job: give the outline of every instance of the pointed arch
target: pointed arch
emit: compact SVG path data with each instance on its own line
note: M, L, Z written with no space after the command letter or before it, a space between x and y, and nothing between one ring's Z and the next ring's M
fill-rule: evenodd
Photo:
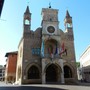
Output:
M73 66L69 63L64 63L64 78L74 78L74 72L75 70Z
M28 79L40 79L40 76L39 69L34 65L32 66L28 69L27 75L28 73Z
M39 79L41 78L41 69L39 65L35 63L29 63L26 67L24 71L24 73L27 79ZM31 76L34 75L33 77ZM35 76L36 75L38 76ZM33 78L31 78L31 77L32 77Z
M62 71L59 65L55 64L48 64L46 67L45 71L46 75L46 82L59 82L57 81L61 78L60 77Z
M64 67L64 78L72 78L72 72L70 67L66 65Z

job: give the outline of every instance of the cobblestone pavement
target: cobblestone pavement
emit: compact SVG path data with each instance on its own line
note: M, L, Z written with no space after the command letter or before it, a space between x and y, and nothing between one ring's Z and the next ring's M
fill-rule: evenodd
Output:
M36 88L39 88L38 90L46 90L47 87L47 90L51 90L51 88L55 90L90 90L90 83L81 83L80 85L55 85L53 84L53 85L52 84L29 84L29 85L14 85L9 83L9 84L6 84L4 82L0 82L0 90L2 90L1 88L9 87L10 90L10 86L11 88L16 87L17 89L15 89L15 90L19 90L20 88L23 88L23 87L27 89L29 88L29 90L30 90L31 87L31 90L37 90ZM8 90L8 89L3 89L3 90ZM13 89L14 90L14 89ZM24 90L24 89L23 89Z

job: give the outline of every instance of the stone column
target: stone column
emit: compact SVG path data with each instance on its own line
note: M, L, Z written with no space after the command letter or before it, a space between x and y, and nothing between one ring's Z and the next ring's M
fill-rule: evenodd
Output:
M44 69L45 71L45 61L46 60L42 59L42 84L45 84L46 82L46 75Z
M64 80L64 75L62 71L61 76L61 83L65 83Z
M61 76L61 83L65 83L64 80L64 75L63 64L63 60L61 59L59 59L59 63L61 67L62 71Z
M46 83L46 79L44 71L42 74L42 84L45 84Z

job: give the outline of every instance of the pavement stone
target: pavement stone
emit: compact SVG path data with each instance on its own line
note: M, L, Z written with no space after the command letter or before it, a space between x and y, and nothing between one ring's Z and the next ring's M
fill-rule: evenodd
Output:
M48 88L48 90L52 90L49 88L52 88L56 90L90 90L90 83L81 83L78 85L62 85L48 84L34 84L20 85L14 85L9 83L7 84L4 82L0 82L0 87L12 87L12 88L15 87L22 87L26 88L24 87L28 88L37 88L35 87L40 88L40 89L41 90L41 88L44 89L44 88ZM11 88L9 88L9 89L10 89ZM13 90L14 90L14 89L13 88ZM29 90L30 90L31 89L29 89ZM35 89L33 89L33 90L34 90Z
M4 83L6 82L0 81L0 87L3 86L12 86L12 84L10 83L6 83L8 84Z

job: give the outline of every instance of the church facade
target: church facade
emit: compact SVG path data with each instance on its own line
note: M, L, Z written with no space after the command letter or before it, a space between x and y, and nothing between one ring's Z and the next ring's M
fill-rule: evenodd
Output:
M29 6L28 5L24 14L23 23L23 34L18 47L18 56L17 60L16 79L16 83L22 84L39 83L45 84L48 83L64 83L77 80L77 75L76 62L74 46L74 38L73 31L72 18L67 9L66 13L65 20L64 18L65 31L63 31L60 29L59 29L58 10L50 7L48 8L42 8L42 13L41 11L42 18L41 27L38 27L35 31L31 30L31 14L29 8Z

